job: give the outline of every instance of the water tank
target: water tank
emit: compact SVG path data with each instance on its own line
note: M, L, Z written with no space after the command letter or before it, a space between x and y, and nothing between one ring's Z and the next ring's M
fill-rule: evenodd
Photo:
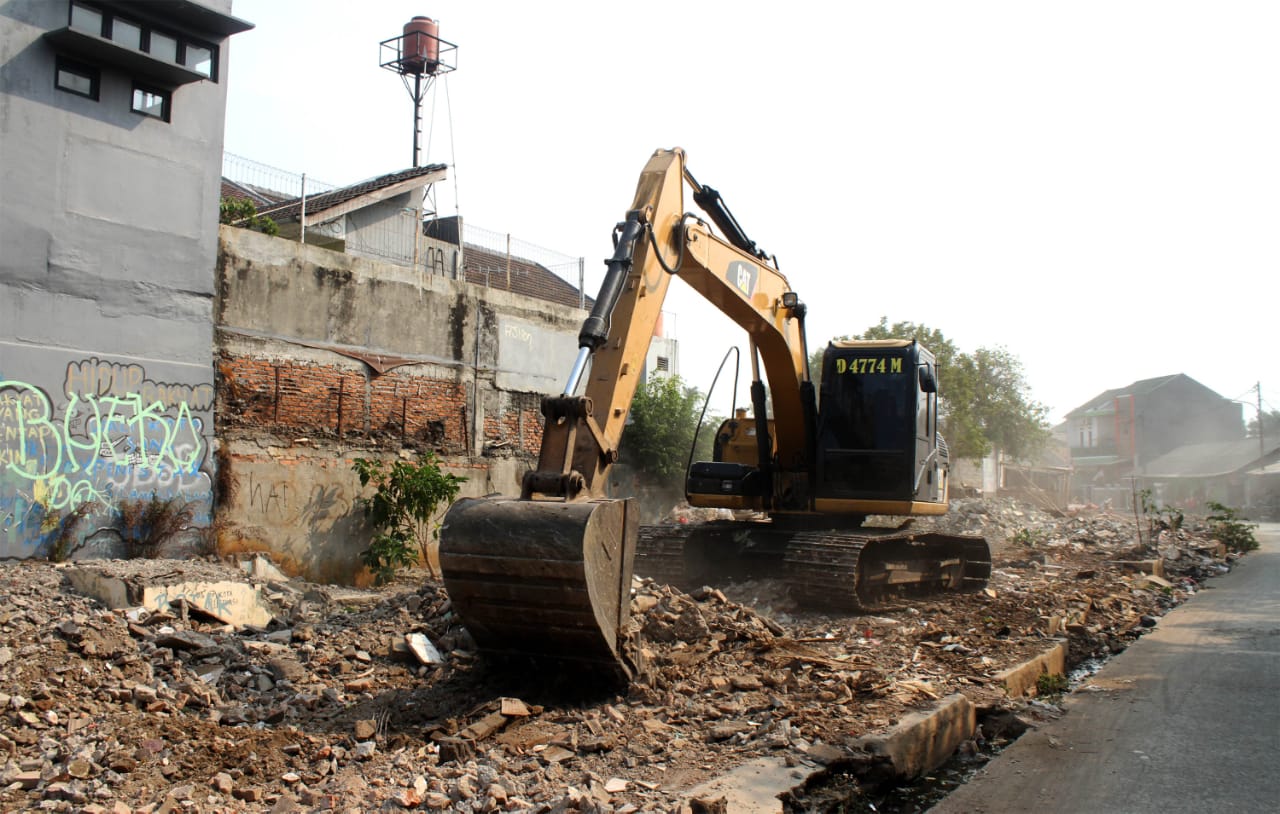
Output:
M435 73L439 63L438 23L432 19L424 16L416 16L403 27L403 49L402 62L412 73Z

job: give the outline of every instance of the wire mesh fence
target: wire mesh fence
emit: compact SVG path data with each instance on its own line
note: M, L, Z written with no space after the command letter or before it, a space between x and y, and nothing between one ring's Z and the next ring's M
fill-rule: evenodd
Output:
M551 271L576 287L579 281L580 258L560 253L514 237L508 233L493 231L464 222L463 238L466 245L483 249L488 253L500 257L509 257L538 265Z
M336 185L321 181L302 173L291 172L224 151L222 177L275 200L288 200L300 197L305 193L309 195L331 191L338 188Z

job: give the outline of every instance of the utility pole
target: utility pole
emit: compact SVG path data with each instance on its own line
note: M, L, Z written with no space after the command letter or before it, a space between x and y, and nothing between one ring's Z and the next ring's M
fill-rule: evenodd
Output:
M1256 385L1257 407L1259 443L1260 463L1261 466L1261 460L1265 455L1264 428L1264 415L1262 409L1261 385L1259 380Z

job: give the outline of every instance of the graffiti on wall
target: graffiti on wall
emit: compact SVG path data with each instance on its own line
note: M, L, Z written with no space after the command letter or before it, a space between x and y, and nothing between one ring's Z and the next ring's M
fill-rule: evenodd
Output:
M194 516L198 525L207 525L212 498L210 477L206 469L210 439L205 417L214 403L213 384L172 384L151 380L140 365L114 363L91 358L69 362L59 379L60 390L53 393L33 382L0 376L0 536L0 555L32 556L50 532L50 516L66 516L89 502L102 514L122 500L175 499L203 504Z

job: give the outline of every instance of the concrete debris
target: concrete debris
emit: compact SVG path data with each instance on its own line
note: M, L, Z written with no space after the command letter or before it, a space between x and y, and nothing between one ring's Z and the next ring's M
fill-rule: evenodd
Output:
M424 634L418 633L405 634L404 639L410 650L420 663L427 665L439 665L445 663L444 658L437 649Z
M995 549L994 574L987 591L909 601L869 616L831 616L800 611L780 583L756 580L686 593L638 578L625 648L644 673L630 688L583 699L576 694L585 676L527 670L519 675L481 658L439 583L417 572L374 592L292 582L255 561L248 569L214 562L110 561L63 567L33 562L0 563L0 810L101 811L363 811L404 808L432 811L613 812L721 810L728 791L709 792L715 781L747 766L779 783L796 783L916 714L952 704L1019 708L1005 688L1005 672L1066 639L1066 668L1119 651L1231 562L1202 529L1168 530L1141 545L1132 521L1106 512L1053 518L1026 507L997 501L957 501L947 530L986 534ZM263 613L227 613L243 599Z

